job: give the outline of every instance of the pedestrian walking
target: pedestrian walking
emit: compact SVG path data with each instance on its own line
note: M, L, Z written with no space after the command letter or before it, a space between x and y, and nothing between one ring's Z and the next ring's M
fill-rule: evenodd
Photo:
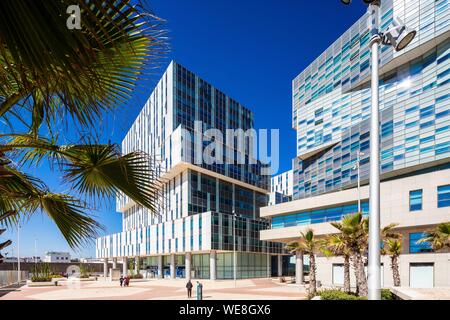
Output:
M124 282L124 278L122 274L119 280L120 282L120 286L122 287Z
M188 298L191 298L192 296L192 291L193 285L191 281L192 280L189 280L186 285Z

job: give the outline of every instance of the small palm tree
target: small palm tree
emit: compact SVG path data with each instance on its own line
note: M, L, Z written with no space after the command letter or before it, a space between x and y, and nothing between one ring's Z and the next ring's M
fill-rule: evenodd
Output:
M312 229L308 229L305 233L301 231L301 236L299 240L291 242L286 245L287 250L292 253L305 253L309 255L310 268L309 269L309 294L314 295L317 293L316 275L316 271L315 254L320 250L321 241L316 239Z
M394 286L399 287L401 284L399 268L398 260L402 250L402 241L401 237L398 238L389 238L383 241L383 247L381 251L382 255L389 255L391 260L391 266L393 277Z
M445 222L438 225L433 231L425 233L423 238L417 241L420 243L428 243L432 245L433 250L437 251L442 250L446 248L450 248L450 222Z
M363 217L362 213L359 213L347 215L343 217L342 221L338 222L331 222L331 225L340 231L340 235L345 243L351 255L354 265L357 289L359 296L367 296L368 292L367 281L364 268L364 256L368 246L368 219Z
M343 288L345 292L351 292L350 283L350 262L351 252L350 248L347 243L345 237L341 234L333 234L325 239L324 244L322 251L326 256L342 256L344 259L344 281Z

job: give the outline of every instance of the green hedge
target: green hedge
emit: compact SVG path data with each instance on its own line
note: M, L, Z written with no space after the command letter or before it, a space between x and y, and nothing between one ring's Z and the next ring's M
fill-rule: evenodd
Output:
M381 289L381 296L382 300L394 300L394 297L392 293L389 289Z
M356 294L352 293L346 293L340 290L336 289L326 289L318 292L318 294L322 299L323 300L364 300L367 298L363 297L358 297Z
M320 296L322 300L367 300L367 297L361 297L357 296L354 292L348 293L344 292L338 289L325 289L320 291L316 294ZM389 289L383 289L382 288L381 293L382 300L392 300L394 299L393 295L390 291ZM311 296L310 299L312 298Z

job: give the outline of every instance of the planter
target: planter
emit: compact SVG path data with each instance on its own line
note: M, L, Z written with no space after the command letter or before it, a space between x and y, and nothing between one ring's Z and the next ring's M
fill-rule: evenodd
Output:
M143 278L139 278L137 279L130 279L130 282L146 282L151 280Z
M27 280L27 286L30 287L45 287L56 286L58 285L58 281L53 281L53 279L50 281L41 282L37 281L36 282L29 280Z

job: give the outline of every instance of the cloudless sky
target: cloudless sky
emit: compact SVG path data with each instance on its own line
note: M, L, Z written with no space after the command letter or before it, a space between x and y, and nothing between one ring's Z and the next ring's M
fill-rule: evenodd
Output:
M120 143L153 89L154 85L172 58L255 112L255 128L280 129L280 172L289 170L296 153L295 131L291 127L291 81L329 46L365 12L366 6L357 0L350 6L345 7L337 0L276 0L270 1L242 0L154 0L148 2L155 14L166 20L164 28L168 30L170 52L162 63L163 67L155 71L152 79L143 83L129 104L113 114L108 114L98 128L105 140ZM70 251L74 257L95 257L94 243L78 252L71 251L55 226L45 215L37 214L23 225L20 234L20 256L34 256L36 239L37 254L43 257L44 251ZM105 227L101 234L108 234L121 231L121 215L115 212L114 198L97 205L98 209L92 212ZM45 166L29 171L43 179L53 191L70 192L61 182L61 177ZM17 252L16 231L10 230L1 237L15 241L5 252L15 256Z

